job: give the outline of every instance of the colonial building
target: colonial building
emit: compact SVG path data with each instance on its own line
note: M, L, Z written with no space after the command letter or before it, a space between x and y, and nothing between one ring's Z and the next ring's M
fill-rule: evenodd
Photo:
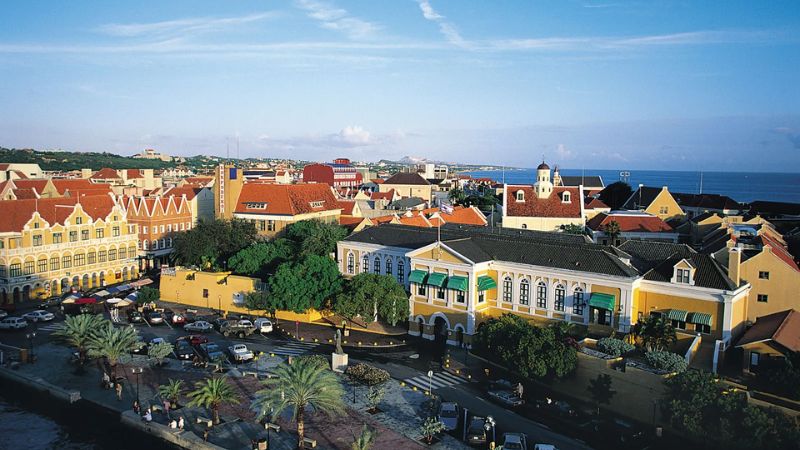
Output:
M138 241L139 269L144 270L152 268L157 268L168 262L168 256L173 252L173 238L176 233L189 230L193 227L192 214L189 202L184 195L178 196L173 195L164 197L159 196L151 197L140 196L123 198L127 213L128 222L138 226Z
M544 162L537 167L537 179L534 185L504 185L502 227L546 231L555 231L566 225L575 225L583 227L585 223L583 207L584 196L582 187L554 187L550 177L550 168Z
M640 185L638 189L626 200L621 209L637 211L643 211L656 216L666 221L670 219L683 217L685 214L666 186L659 188Z
M164 197L173 196L180 197L184 195L189 203L192 216L192 224L195 225L201 220L209 220L214 218L214 198L213 190L208 187L193 187L189 185L171 188L164 192Z
M774 369L783 363L787 355L793 352L800 352L800 311L789 309L758 317L755 323L746 332L737 343L737 348L743 349L743 367L746 372L757 373L761 368Z
M392 275L409 291L411 304L410 333L431 339L441 337L451 343L468 342L483 322L506 313L517 314L536 322L564 321L587 327L595 334L609 334L614 330L625 333L639 320L650 314L660 314L675 318L677 327L702 334L704 340L728 342L743 327L748 284L738 285L729 279L713 258L679 245L628 241L626 250L588 243L583 236L565 234L446 225L441 228L441 240L437 239L437 229L386 224L364 229L338 243L337 258L341 271L346 277L365 272ZM652 246L667 246L652 252Z
M136 262L137 232L136 226L128 223L124 208L110 195L69 198L35 199L0 201L0 264L0 301L15 302L58 295L71 288L87 289L123 281L138 276L138 267Z
M339 158L330 163L317 163L306 165L303 170L303 182L325 183L334 188L355 188L362 184L362 174L351 164L349 159L343 158Z
M392 190L396 191L399 196L403 198L409 198L414 197L419 198L426 202L432 201L432 186L427 180L417 173L406 173L400 172L390 177L382 183L378 185L379 192L388 192Z
M638 211L614 211L606 213L599 213L587 222L587 228L591 233L593 242L605 245L617 245L627 240L645 240L662 241L678 243L678 233L669 225L657 216ZM611 237L607 231L608 225L613 222L617 224L619 232L614 238L614 242L611 242Z
M14 163L2 163L0 166L0 181L23 179L30 178L43 178L43 172L38 164Z

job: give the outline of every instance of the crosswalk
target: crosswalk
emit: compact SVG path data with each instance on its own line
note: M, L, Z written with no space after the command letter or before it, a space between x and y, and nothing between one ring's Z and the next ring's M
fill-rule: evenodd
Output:
M273 353L277 355L297 357L313 351L320 344L316 343L309 343L293 341L285 344L271 351Z
M45 325L38 325L36 328L37 331L41 331L52 332L58 330L62 325L62 323L54 323L50 322Z
M430 380L427 375L422 375L404 380L405 383L411 386L415 386L420 389L427 391L430 387L436 389L463 383L465 382L465 380L447 372L435 372Z

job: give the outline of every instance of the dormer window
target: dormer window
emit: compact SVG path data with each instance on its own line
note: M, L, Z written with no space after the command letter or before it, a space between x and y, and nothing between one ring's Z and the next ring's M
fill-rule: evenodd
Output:
M690 282L690 270L688 269L683 269L677 268L675 276L677 284L678 283L689 284Z
M266 209L268 203L264 202L246 202L244 206L248 209Z
M309 204L311 207L312 208L319 208L323 207L325 202L323 201L311 201L313 202L309 202Z
M571 197L569 192L563 192L562 197L562 203L571 203Z
M519 202L524 202L525 200L524 195L524 191L520 191L522 190L516 192L516 201Z

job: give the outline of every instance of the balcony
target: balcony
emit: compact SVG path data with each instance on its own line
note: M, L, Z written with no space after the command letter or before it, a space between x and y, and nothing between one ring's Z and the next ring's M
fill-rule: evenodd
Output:
M23 247L14 249L4 249L0 250L0 256L7 257L27 255L35 253L40 253L59 252L72 249L81 249L90 246L94 246L125 243L136 245L138 241L138 236L134 234L107 238L83 240L79 240L74 242L64 242L56 244Z

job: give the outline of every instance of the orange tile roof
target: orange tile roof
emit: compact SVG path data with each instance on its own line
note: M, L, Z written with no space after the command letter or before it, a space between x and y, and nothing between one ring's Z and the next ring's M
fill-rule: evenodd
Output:
M447 223L484 226L488 224L488 222L483 213L475 207L455 207L452 214L440 213L439 216Z
M137 169L127 169L127 178L130 179L139 178L143 178L143 176L141 170Z
M14 184L17 188L22 189L35 189L39 193L43 192L47 185L49 180L47 179L20 179L18 180L14 180Z
M526 217L540 217L581 218L581 211L582 199L579 192L579 188L567 187L554 187L549 197L540 199L537 197L533 186L529 185L508 185L505 193L506 197L507 216ZM569 203L562 202L562 194L565 192L570 192L571 200ZM524 201L520 202L516 201L516 193L521 190L524 194Z
M337 202L338 206L342 209L342 214L345 215L352 215L354 207L355 207L355 201L353 200L340 200Z
M195 198L198 193L202 190L202 188L190 187L185 186L183 187L174 187L168 190L164 194L165 196L169 196L173 195L179 197L182 195L186 196L187 200L191 200Z
M627 215L623 214L612 214L600 213L587 222L587 226L593 230L598 231L602 231L607 224L613 221L618 223L621 232L672 232L673 228L657 216L638 214Z
M428 219L421 215L416 215L409 217L405 216L401 216L399 219L401 224L411 226L424 227L429 228L434 226Z
M68 191L75 193L83 194L84 192L95 191L104 191L105 193L112 192L111 188L109 185L102 183L93 183L87 179L51 179L52 182L60 194L63 195Z
M112 179L116 179L121 178L117 171L113 169L109 168L103 168L93 174L90 178L93 179L103 180Z
M391 201L394 197L394 193L395 193L394 189L392 189L387 192L373 192L371 195L370 200L387 200Z
M28 199L0 201L0 210L5 211L0 216L0 232L20 232L33 216L34 212L38 211L42 218L50 224L63 224L66 219L73 211L76 204L80 203L84 211L94 220L107 217L116 204L113 198L107 195L99 195L101 196L82 197L79 202L77 198Z
M592 198L585 206L586 209L599 209L610 208L610 207L600 200L596 198Z
M241 213L275 215L296 215L323 211L340 210L338 203L330 187L326 184L295 184L291 185L279 184L247 183L243 186L235 209L235 213ZM248 207L248 204L265 204L265 208L253 207ZM313 206L314 202L322 202L321 206Z
M18 199L34 199L39 197L36 190L31 188L23 188L21 189L16 189L12 192L14 192L14 196Z
M371 218L369 219L373 225L378 225L384 223L389 223L398 218L394 215L389 215L387 216L382 216Z

